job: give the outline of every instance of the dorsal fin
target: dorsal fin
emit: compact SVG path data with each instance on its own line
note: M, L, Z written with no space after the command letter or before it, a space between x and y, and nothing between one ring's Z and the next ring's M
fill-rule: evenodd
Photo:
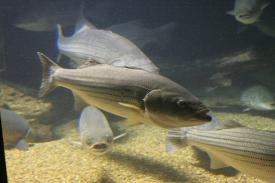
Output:
M97 29L97 27L95 26L90 22L86 19L85 14L85 8L86 0L84 0L82 3L80 8L80 12L78 20L75 27L75 33L85 31L83 30L92 29Z

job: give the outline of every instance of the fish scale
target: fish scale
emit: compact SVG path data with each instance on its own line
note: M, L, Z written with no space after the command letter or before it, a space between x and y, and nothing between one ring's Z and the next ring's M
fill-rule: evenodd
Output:
M275 182L275 132L252 129L241 125L234 122L235 126L228 127L224 127L218 123L208 128L209 125L187 128L173 129L168 131L168 140L172 145L172 147L167 145L168 150L173 150L173 145L178 147L182 147L187 145L194 146L201 150L205 151L210 157L211 161L211 168L216 169L231 166L240 171L270 182ZM231 124L231 121L226 121L225 124Z

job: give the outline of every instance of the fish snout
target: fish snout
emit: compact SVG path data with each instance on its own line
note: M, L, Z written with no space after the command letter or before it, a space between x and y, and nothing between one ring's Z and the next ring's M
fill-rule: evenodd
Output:
M200 102L196 102L198 103L189 103L189 107L193 112L193 116L197 119L205 122L213 120L212 119L212 118L210 114L210 110L202 103Z
M105 143L97 143L93 145L89 148L93 149L98 152L102 153L106 152L109 147L109 145Z

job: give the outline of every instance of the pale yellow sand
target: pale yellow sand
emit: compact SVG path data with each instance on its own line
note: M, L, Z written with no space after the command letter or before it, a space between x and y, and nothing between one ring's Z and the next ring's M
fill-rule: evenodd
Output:
M196 157L193 149L189 147L180 150L172 154L165 153L165 130L149 126L142 125L137 127L130 129L128 136L114 144L112 151L107 154L101 156L97 156L87 151L69 144L63 139L52 141L45 143L37 143L26 152L15 150L6 151L6 158L9 181L11 183L26 182L45 183L66 182L97 183L104 182L133 183L138 182L142 183L193 182L204 183L209 182L228 183L233 182L244 183L246 182L253 183L262 181L247 175L241 174L234 175L235 172L229 169L214 171L208 170L209 161L206 157L202 162ZM266 128L275 130L275 121L269 118L257 117L246 114L230 114L220 113L216 115L222 119L233 119L241 121L252 126L256 126L261 123ZM75 139L77 136L77 132L71 124L70 131L65 138L70 138Z

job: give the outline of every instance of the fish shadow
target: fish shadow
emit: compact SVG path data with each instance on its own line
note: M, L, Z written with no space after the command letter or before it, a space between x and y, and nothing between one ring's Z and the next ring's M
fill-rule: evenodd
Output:
M175 181L183 182L187 182L189 180L188 179L184 173L177 170L173 167L162 163L155 160L150 159L146 157L140 157L120 152L116 152L112 151L105 155L109 158L116 161L121 164L125 164L126 166L130 166L134 168L136 170L143 173L143 174L152 175L157 178L168 182Z
M218 169L211 169L210 167L210 163L211 161L207 153L198 149L195 147L193 147L194 153L194 157L199 160L199 162L194 164L194 166L200 167L216 175L221 175L219 174L229 177L233 177L237 175L240 172L235 169L231 167L227 167Z
M113 180L107 175L103 175L99 181L97 182L100 183L115 183L117 182Z

